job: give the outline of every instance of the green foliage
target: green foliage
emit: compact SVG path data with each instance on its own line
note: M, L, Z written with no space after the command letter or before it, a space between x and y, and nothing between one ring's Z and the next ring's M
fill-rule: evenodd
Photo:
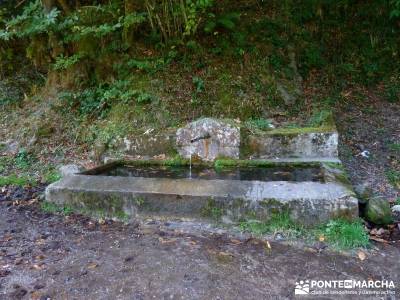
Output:
M48 32L51 28L55 26L57 22L57 18L59 17L60 11L55 8L53 9L47 14L44 11L40 0L35 1L31 2L25 6L23 12L19 15L13 18L6 23L6 30L0 30L0 40L4 40L7 41L13 38L19 38L32 37L36 35Z
M118 73L120 77L129 77L132 71L136 70L144 73L153 74L161 70L171 64L177 56L177 51L171 50L164 56L158 57L154 57L145 59L129 58L121 62L114 64L114 70Z
M284 212L272 214L271 218L266 222L262 222L255 220L250 220L244 221L239 224L239 227L243 230L249 231L258 235L281 233L287 236L292 238L301 236L304 232L304 228L291 220L289 212Z
M315 110L311 116L308 122L308 126L313 127L319 127L328 124L330 124L332 119L332 111L327 109L324 109L320 110Z
M271 123L268 119L260 118L254 118L247 120L245 123L245 127L252 131L259 129L257 130L269 130L272 128L272 124Z
M65 70L69 68L79 62L83 56L83 54L79 53L73 55L72 56L66 57L62 54L56 58L56 61L53 66L55 70Z
M35 157L25 149L23 148L21 148L15 157L14 162L15 162L15 166L20 169L27 169L32 165L35 160Z
M392 9L390 13L390 18L400 18L400 0L391 0Z
M33 180L29 177L25 176L19 176L12 174L14 175L4 176L0 176L0 187L5 186L18 186L23 187L27 185L33 184Z
M205 89L205 85L203 79L197 76L193 76L192 81L196 89L196 93L200 93L204 91Z
M54 203L45 201L41 203L41 208L44 212L49 213L56 214L69 215L73 213L73 209L70 207L66 205L61 206Z
M392 143L388 145L390 150L391 150L400 154L400 143Z
M337 220L332 220L322 229L320 233L324 236L329 243L340 249L347 249L363 247L367 247L369 244L369 236L360 220L356 220L351 222L344 220L339 219Z
M95 87L89 88L76 92L64 92L59 95L63 103L62 108L66 114L71 111L76 111L78 115L90 117L96 117L105 118L113 104L120 102L124 103L128 103L134 100L139 104L143 104L150 103L154 98L152 95L140 90L131 89L130 85L130 81L125 80L117 81L110 84L101 84Z
M219 220L222 216L223 214L223 210L219 207L217 205L216 201L212 199L208 199L205 206L201 209L201 214L204 218L205 217L211 218L215 220Z
M216 34L216 30L219 29L224 29L232 31L235 29L240 18L240 13L234 12L229 13L220 15L216 15L212 13L208 14L207 22L206 23L204 27L204 31L207 33L212 33Z
M392 103L400 102L400 77L396 77L398 76L391 78L384 83L384 95L387 100L388 101Z
M209 8L213 6L213 0L195 0L175 1L163 0L159 1L153 0L144 0L146 6L149 23L153 31L161 35L164 42L169 42L174 39L183 39L188 36L192 36L196 33L204 15Z
M61 179L61 174L56 170L53 169L46 171L43 177L44 181L44 182L49 184L57 181Z
M395 187L396 187L400 188L400 171L394 170L389 170L387 171L386 172L386 176L389 182Z
M400 205L400 197L398 197L395 202L395 205Z

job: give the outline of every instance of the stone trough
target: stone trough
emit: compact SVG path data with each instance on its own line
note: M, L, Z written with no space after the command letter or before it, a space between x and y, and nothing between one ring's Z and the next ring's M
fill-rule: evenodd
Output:
M234 120L219 120L208 118L203 118L176 130L175 134L169 132L165 135L154 133L138 137L134 140L124 139L123 148L126 154L145 156L155 155L166 158L165 153L179 153L181 162L177 164L173 161L117 161L89 171L64 176L62 180L49 186L46 191L46 199L57 204L71 206L79 210L99 216L132 219L143 217L186 218L216 218L225 222L233 222L249 219L267 220L275 213L288 213L293 220L308 226L325 222L334 217L343 217L354 218L358 216L358 204L346 175L337 156L338 134L333 123L316 128L279 128L261 132L246 132ZM192 169L186 163L182 164L182 160L201 162ZM145 136L149 142L143 142Z
M246 161L231 160L218 162L212 166L208 164L191 178L187 178L187 173L179 172L173 176L143 171L143 166L149 168L154 167L158 170L175 172L174 167L162 165L162 162L141 161L117 162L84 172L65 176L59 181L50 185L46 191L46 200L61 205L66 205L78 210L99 216L129 220L141 217L186 218L200 219L205 218L218 219L225 222L233 222L248 219L268 220L274 213L287 212L293 220L306 225L313 225L323 223L334 217L342 217L353 218L358 216L358 203L347 181L340 164L315 162L295 163L264 161ZM264 178L261 174L259 180L245 180L247 168L251 173L258 171L270 174ZM212 176L203 175L213 171L226 169L225 175ZM130 172L113 172L119 167ZM187 165L179 168L189 168Z

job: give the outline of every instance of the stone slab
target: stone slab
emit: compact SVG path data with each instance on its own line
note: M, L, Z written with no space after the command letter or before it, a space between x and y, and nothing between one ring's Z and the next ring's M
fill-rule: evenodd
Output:
M333 171L325 167L326 183L308 182L293 182L279 181L271 182L227 180L168 179L164 178L144 178L78 175L66 177L57 182L50 185L46 190L46 200L60 204L67 204L79 209L90 211L103 211L107 216L125 215L132 219L138 216L156 215L193 218L212 217L206 214L214 210L225 220L237 221L250 216L266 221L273 213L284 210L289 212L292 219L306 225L313 225L323 223L334 217L341 216L353 218L358 216L358 202L350 188L336 179L338 170Z
M338 134L335 130L331 132L312 132L293 134L279 134L267 133L263 135L249 135L246 144L242 146L247 149L247 155L252 158L270 159L289 158L324 158L333 159L338 157Z

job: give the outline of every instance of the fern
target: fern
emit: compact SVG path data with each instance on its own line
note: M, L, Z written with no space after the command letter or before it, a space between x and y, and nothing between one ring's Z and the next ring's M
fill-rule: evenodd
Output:
M51 10L48 14L44 13L40 1L36 0L25 7L22 14L18 16L13 18L6 23L6 29L0 31L0 39L5 40L9 40L13 38L20 38L29 37L49 31L50 28L56 24L60 11L55 8Z
M56 62L54 63L53 68L56 70L65 70L76 64L84 55L82 53L78 53L71 56L67 57L66 57L62 54L56 58Z

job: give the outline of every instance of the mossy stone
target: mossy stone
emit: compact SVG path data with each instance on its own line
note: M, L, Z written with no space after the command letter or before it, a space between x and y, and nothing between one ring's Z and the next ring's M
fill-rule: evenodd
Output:
M375 197L370 199L367 204L365 213L367 220L375 224L383 225L392 223L392 216L390 206L388 201L384 199Z

